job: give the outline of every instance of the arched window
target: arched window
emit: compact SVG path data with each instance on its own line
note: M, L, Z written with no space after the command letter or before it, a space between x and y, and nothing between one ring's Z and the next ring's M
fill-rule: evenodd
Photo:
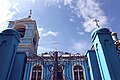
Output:
M38 68L37 80L41 80L42 76L42 67L40 65Z
M24 28L20 28L16 30L20 33L21 38L23 38L25 34L25 30L27 29Z
M58 65L57 69L59 70L56 71L54 66L53 68L53 80L55 80L55 74L57 71L57 80L64 80L63 77L63 67L60 65Z
M85 80L83 71L83 67L79 65L75 65L77 66L74 66L73 71L74 69L74 80Z
M38 65L39 66L34 66L32 70L32 73L31 80L43 80L41 79L42 77L42 67Z
M31 80L36 80L36 75L37 71L36 73L37 69L36 67L37 66L33 67L32 71L32 75Z
M26 29L26 25L22 24L18 24L13 28L16 29L20 34L21 38L23 38L25 34Z

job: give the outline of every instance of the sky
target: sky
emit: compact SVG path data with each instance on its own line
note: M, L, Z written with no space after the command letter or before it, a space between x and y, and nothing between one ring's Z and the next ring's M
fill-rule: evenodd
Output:
M40 54L44 52L55 51L55 50L73 53L79 53L84 54L87 50L91 48L92 44L91 39L91 32L97 27L94 21L92 20L97 19L99 20L99 26L102 27L106 27L110 29L110 30L118 33L118 37L120 34L119 30L120 20L120 11L119 6L120 8L119 2L120 4L119 0L73 0L0 0L0 32L7 28L8 26L9 21L13 20L12 21L27 17L28 17L30 9L32 10L32 17L35 21L36 20L39 33L40 37L38 49L38 54Z

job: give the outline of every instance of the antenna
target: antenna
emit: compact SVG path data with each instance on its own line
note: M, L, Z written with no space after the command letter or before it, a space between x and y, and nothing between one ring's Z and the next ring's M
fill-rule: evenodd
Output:
M57 52L58 48L57 50L57 45L60 43L57 42L55 42L51 44L55 45L55 49Z
M98 29L100 27L98 23L100 21L96 19L92 21L96 23L96 26L98 26Z
M31 18L32 12L31 8L30 11L30 12L28 17Z

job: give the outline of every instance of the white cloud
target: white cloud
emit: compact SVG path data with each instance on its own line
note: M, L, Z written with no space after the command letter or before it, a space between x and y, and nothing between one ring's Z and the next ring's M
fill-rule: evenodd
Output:
M58 8L61 8L60 4L59 6L58 4Z
M39 34L39 35L43 35L42 34L44 30L45 29L37 27Z
M94 28L95 30L96 26L94 22L93 21L94 19L98 19L100 21L99 25L102 26L108 25L107 24L107 18L104 13L102 9L101 10L100 6L98 2L95 1L97 0L77 0L75 1L71 0L73 1L69 0L65 0L65 4L70 6L70 7L74 9L75 13L79 16L77 17L82 17L84 19L83 26L84 27L86 32L91 32Z
M84 35L86 33L82 32L78 32L77 31L78 35Z
M46 6L56 5L64 0L45 0L43 1ZM59 7L59 6L58 5L58 7Z
M38 26L38 31L40 35L40 37L44 37L51 36L55 37L59 35L61 33L50 31L47 32L43 29L45 28L39 28Z
M4 0L0 2L0 32L5 29L7 28L8 22L13 16L14 15L19 11L18 9L20 8L17 8L17 4L14 4L12 1L12 3L8 0Z
M42 53L51 51L53 49L50 48L38 46L38 48L37 53L40 54Z
M72 2L72 0L64 0L64 5L71 4Z
M59 35L59 33L58 32L54 32L50 31L46 32L44 28L41 27L40 29L38 26L38 30L40 37L52 37L50 36L55 37ZM41 46L39 45L38 48L37 52L39 53L37 54L40 54L44 52L48 52L54 49L52 48L54 47L50 47L43 45L45 46ZM54 44L56 43L49 43L48 41L47 45L51 44L49 45ZM39 39L39 43L40 45L41 43L41 41Z
M98 19L100 21L99 24L102 28L103 27L107 25L108 24L107 19L107 15L106 17L104 12L100 7L100 3L95 0L45 0L46 3L50 5L56 5L58 3L63 2L63 4L69 6L73 11L71 12L75 12L77 16L83 18L84 19L83 26L86 32L90 32L97 27L93 21L94 19ZM73 22L73 19L72 18L68 19L72 22Z
M89 32L93 30L96 26L94 24L96 23L93 23L94 18L95 19L98 19L100 22L100 26L105 26L107 23L107 18L104 13L102 9L100 8L99 3L96 2L96 0L79 0L77 10L79 10L79 12L84 19L85 21L83 24L84 27L86 32Z
M59 33L57 32L48 31L48 32L43 34L42 37L51 36L55 37L58 36Z
M35 1L37 0L26 0L32 2L33 3L37 2Z
M73 42L73 47L72 48L75 52L79 52L83 53L87 52L85 51L91 48L90 47L89 45L91 44L87 43L87 41L79 41L74 43Z
M75 21L76 17L72 15L71 14L69 21L71 22L75 22L76 20Z
M70 20L69 18L70 22L75 22L74 19L70 18Z

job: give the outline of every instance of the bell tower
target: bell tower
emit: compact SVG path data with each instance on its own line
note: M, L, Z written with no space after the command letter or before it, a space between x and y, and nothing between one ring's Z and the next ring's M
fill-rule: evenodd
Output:
M39 38L39 36L37 28L36 21L31 18L31 15L32 13L30 9L30 13L28 17L27 18L23 18L15 21L9 21L9 25L8 28L12 28L17 30L20 34L21 38L20 37L20 41L17 52L24 52L28 55L26 56L29 56L33 54L37 54L37 49Z
M120 67L120 62L119 57L117 53L117 51L114 44L111 34L111 32L106 28L98 28L94 30L91 35L92 37L92 42L94 46L95 50L95 52L97 59L99 67L102 80L119 80L120 73L120 69L119 65Z

